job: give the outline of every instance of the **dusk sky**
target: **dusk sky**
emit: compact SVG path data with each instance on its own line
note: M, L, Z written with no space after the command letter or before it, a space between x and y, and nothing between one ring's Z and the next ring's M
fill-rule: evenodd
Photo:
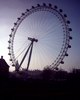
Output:
M64 62L65 62L64 65L60 65L60 67L64 69L69 71L73 68L80 68L80 0L0 0L0 56L2 56L3 55L5 60L6 60L9 65L10 65L8 51L7 47L8 47L9 34L11 33L11 29L13 26L14 22L16 22L17 18L20 17L20 16L23 11L24 13L26 9L30 9L32 5L33 6L36 6L38 3L41 4L45 2L46 4L50 3L54 5L57 5L59 9L60 8L64 10L62 11L68 15L68 20L72 21L71 22L70 27L71 27L73 31L71 33L72 38L73 36L73 40L71 40L71 44L72 48L68 50L69 57L65 57ZM55 54L55 51L54 52ZM11 69L12 71L12 68Z

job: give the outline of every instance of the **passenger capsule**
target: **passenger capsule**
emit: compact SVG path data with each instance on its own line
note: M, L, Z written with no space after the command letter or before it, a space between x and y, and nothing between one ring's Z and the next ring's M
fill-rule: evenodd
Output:
M26 15L24 14L26 13L22 13L22 16Z
M7 48L10 49L10 47Z
M11 53L8 53L8 55L11 55Z
M19 20L20 20L20 18L16 18Z
M9 60L12 61L12 59Z
M14 31L14 28L10 29L13 31Z
M29 9L26 9L27 12L29 12Z
M14 25L17 25L17 23L14 23Z
M38 7L40 7L40 4L37 4Z
M58 8L55 4L54 8L57 9Z
M72 40L72 37L71 36L68 38Z
M12 34L8 35L11 37L12 37Z
M65 55L66 56L68 56L67 52Z
M36 7L32 6L33 9Z
M52 7L52 4L49 3L49 7Z
M67 24L70 24L70 21L68 19Z
M8 42L9 43L11 43L10 39Z
M71 48L71 45L68 45L68 48Z
M63 10L61 9L58 10L61 12L63 12Z
M72 28L69 28L69 31L72 31Z
M65 15L64 13L64 17L67 17L66 13Z
M64 61L59 62L62 64L64 64Z
M43 6L46 6L45 2L44 4L43 2Z

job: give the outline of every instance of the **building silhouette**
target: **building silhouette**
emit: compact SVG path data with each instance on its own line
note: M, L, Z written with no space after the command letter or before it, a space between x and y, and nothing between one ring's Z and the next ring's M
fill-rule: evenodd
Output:
M9 73L9 66L3 58L3 56L1 56L0 61L0 75L7 76Z

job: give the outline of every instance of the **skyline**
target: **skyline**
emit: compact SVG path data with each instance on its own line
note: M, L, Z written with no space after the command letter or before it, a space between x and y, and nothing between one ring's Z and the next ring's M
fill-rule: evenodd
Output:
M5 60L6 60L8 64L9 63L9 59L7 47L8 47L8 43L7 42L9 39L9 34L11 33L11 29L13 26L13 24L23 11L24 12L27 8L31 8L31 6L36 6L37 2L38 3L42 4L44 2L48 4L49 2L53 4L53 5L57 5L60 8L64 10L62 11L68 15L68 18L71 22L70 27L71 27L73 31L71 33L72 38L73 36L73 41L72 39L71 44L72 48L68 50L69 56L64 59L65 64L60 66L62 66L62 69L64 65L64 69L71 70L72 67L77 67L77 68L79 67L80 69L80 44L79 46L80 38L80 32L79 28L80 24L79 22L80 18L80 14L79 12L80 6L79 8L80 1L78 0L66 0L68 1L64 0L42 0L44 1L39 0L35 0L35 2L32 0L18 0L14 1L12 0L8 0L7 2L4 0L0 0L0 23L1 21L0 26L0 49L1 47L0 52L0 56L3 55Z

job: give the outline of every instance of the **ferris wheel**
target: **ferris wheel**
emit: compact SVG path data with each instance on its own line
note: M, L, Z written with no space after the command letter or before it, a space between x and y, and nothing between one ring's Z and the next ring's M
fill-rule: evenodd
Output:
M53 69L58 67L60 64L64 64L64 62L63 60L65 56L68 56L68 52L67 54L68 48L71 48L70 41L72 38L70 34L70 33L72 30L69 26L70 22L71 21L67 20L67 15L63 13L63 10L58 8L56 5L52 6L52 4L45 5L47 4L43 3L42 5L38 4L34 7L33 5L31 8L32 9L25 9L27 10L23 13L21 15L14 24L13 28L11 29L11 33L9 36L9 42L8 40L9 45L8 47L9 51L8 55L10 56L10 61L12 62L12 66L16 68L14 69L18 71L22 68L27 69L25 70L32 69L43 69L47 66Z

